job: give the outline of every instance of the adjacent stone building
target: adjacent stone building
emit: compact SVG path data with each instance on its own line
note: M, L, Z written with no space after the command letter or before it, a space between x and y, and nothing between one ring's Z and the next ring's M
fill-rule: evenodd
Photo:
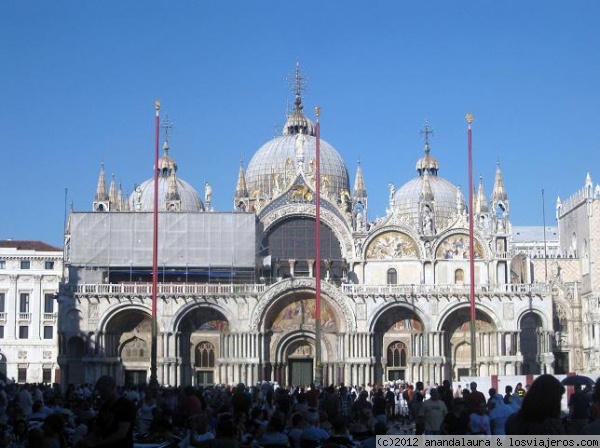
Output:
M0 379L4 381L33 382L51 383L59 380L57 360L58 352L57 340L58 290L62 272L63 249L38 241L0 240Z

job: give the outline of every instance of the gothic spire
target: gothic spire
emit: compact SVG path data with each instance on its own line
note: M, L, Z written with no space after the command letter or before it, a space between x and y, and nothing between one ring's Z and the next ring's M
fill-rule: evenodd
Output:
M499 163L497 163L497 166L493 191L491 199L493 203L504 203L508 199L506 191L504 184L503 178Z
M479 183L478 191L476 197L476 204L475 209L476 213L484 213L488 211L488 208L486 199L484 191L482 176L480 176Z
M104 163L102 162L99 176L97 185L96 194L93 201L106 201L109 199L106 186L106 180L104 167Z
M117 209L117 195L115 179L113 174L111 177L111 181L109 191L109 202L111 205L111 210L113 210Z
M240 166L238 174L238 178L235 191L234 194L235 197L247 197L248 195L246 183L245 175L243 167L243 163L244 162L240 161Z
M354 184L354 195L355 199L362 198L367 198L367 192L364 181L360 160L359 160L356 174Z

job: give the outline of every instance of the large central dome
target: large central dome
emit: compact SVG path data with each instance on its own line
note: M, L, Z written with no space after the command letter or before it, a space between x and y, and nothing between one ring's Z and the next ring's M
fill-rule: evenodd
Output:
M248 194L255 197L261 195L272 197L284 190L302 173L309 184L314 184L316 172L316 142L315 125L304 115L300 93L298 89L295 100L295 110L288 115L282 136L276 137L263 145L253 156L246 171L246 181ZM350 191L348 171L345 162L335 148L320 138L320 165L321 187L323 192L331 197L338 197L343 189ZM298 137L303 140L300 153L298 149Z
M246 174L246 179L249 195L255 195L259 192L270 197L283 189L296 179L297 175L296 142L296 135L284 135L273 139L265 144L255 153L248 166ZM342 188L350 191L347 168L340 154L328 143L321 139L320 144L320 172L322 189L332 197L338 197ZM306 135L304 146L305 156L302 165L303 172L308 181L314 181L316 152L316 136Z

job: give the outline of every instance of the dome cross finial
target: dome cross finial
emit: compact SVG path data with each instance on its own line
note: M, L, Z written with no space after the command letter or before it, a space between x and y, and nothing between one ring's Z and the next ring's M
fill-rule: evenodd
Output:
M302 109L302 93L307 90L307 82L305 78L300 71L299 62L296 62L296 64L293 77L288 77L287 80L292 86L292 90L295 95L295 104L296 110Z
M428 121L426 119L425 123L424 128L420 130L420 134L424 135L426 151L428 152L429 150L429 136L434 134L434 133L433 129L431 129Z
M174 126L173 122L169 120L168 115L169 114L165 114L165 119L161 122L160 126L164 133L164 137L165 143L168 143L169 139L169 135L170 131L174 128Z

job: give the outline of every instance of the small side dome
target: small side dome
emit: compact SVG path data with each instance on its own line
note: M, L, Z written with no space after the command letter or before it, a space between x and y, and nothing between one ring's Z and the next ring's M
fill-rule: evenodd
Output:
M464 199L459 188L447 180L438 176L439 166L437 159L430 154L429 137L433 132L427 122L422 132L425 136L424 155L415 163L418 176L407 182L395 192L393 199L394 212L408 222L414 225L418 225L421 211L420 204L423 201L431 202L434 208L435 220L435 229L445 229L450 219L458 215L464 208Z
M166 141L163 147L164 152L163 156L159 159L158 192L158 207L159 211L167 211L169 199L172 199L175 193L179 203L178 211L183 212L199 212L206 211L197 191L189 184L176 176L178 167L174 159L168 155L169 147ZM128 199L130 210L134 212L146 212L154 210L154 179L150 178L136 187Z

